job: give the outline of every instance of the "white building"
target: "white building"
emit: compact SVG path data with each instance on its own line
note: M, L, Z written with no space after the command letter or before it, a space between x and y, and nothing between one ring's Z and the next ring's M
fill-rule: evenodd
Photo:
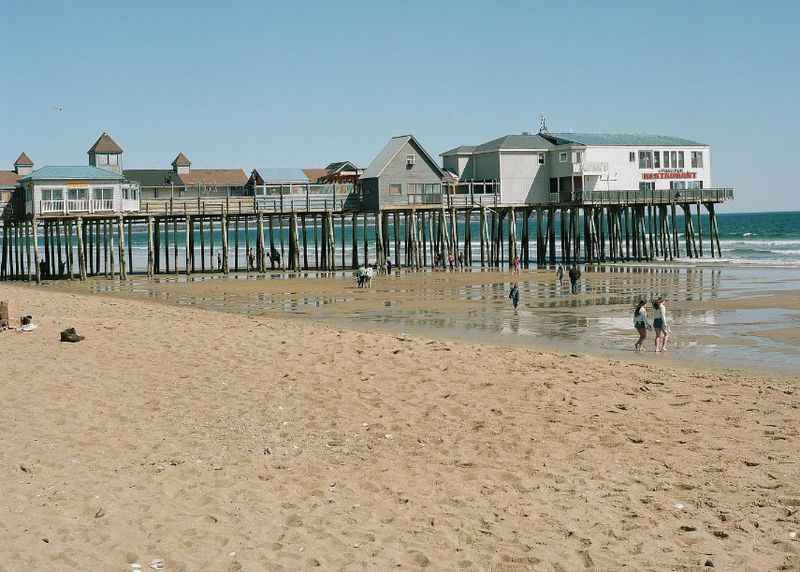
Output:
M459 192L469 192L470 184L487 181L499 181L500 202L504 204L524 204L592 200L592 195L601 196L603 191L677 191L686 189L711 187L710 149L708 145L684 139L657 135L561 133L540 132L535 134L508 135L477 146L461 146L442 154L444 169L456 173L459 179Z
M46 166L35 170L18 179L18 184L24 194L25 213L29 215L47 215L93 213L119 213L139 210L139 185L129 181L122 175L122 149L104 132L88 152L90 165L84 166Z

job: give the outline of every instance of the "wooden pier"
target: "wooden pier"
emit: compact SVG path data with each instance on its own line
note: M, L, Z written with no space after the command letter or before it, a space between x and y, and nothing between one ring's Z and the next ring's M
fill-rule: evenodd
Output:
M388 261L411 270L455 265L500 268L518 256L524 268L585 263L672 260L680 258L722 257L715 206L733 198L732 188L679 191L625 191L597 192L568 203L504 205L481 195L445 195L438 204L397 205L374 212L349 208L344 202L325 204L290 203L290 210L250 198L143 201L141 211L128 213L56 213L30 218L7 211L0 221L0 280L85 279L90 276L126 279L131 274L176 274L321 270L349 269L371 263L383 268ZM146 235L146 256L134 256L134 233ZM708 217L709 236L703 237L701 219L703 209ZM679 230L678 207L683 217Z

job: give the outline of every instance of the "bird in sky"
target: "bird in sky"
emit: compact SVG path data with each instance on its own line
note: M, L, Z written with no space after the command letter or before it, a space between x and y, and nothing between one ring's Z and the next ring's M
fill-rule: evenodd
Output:
M64 106L58 105L55 106L54 105L52 109L58 112L63 112L64 108L62 107Z

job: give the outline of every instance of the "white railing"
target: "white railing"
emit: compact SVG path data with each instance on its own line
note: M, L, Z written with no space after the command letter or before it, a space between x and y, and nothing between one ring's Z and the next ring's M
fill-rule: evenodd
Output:
M72 199L67 201L67 212L88 212L89 209L88 200L84 199Z
M91 199L91 212L113 211L114 209L113 199Z
M40 203L40 213L59 213L64 212L65 204L64 200L41 200Z

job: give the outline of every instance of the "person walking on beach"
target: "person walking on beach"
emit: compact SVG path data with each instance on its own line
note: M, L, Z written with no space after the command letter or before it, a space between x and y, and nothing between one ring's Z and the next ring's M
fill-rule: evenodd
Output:
M454 270L454 257L452 253L452 252L448 254L448 260L449 268L451 272Z
M387 275L391 275L393 266L391 260L387 258L386 265L386 269Z
M655 334L655 352L661 352L666 351L666 344L669 337L669 329L667 321L667 315L665 302L662 297L658 297L653 303L654 311L654 315L653 326Z
M578 283L581 276L581 272L574 264L569 271L569 277L571 285L571 294L578 294Z
M560 286L563 287L564 285L564 270L563 265L559 265L557 269L556 274L557 280Z
M217 268L218 270L222 270L222 258L221 253L218 252L217 255Z
M248 248L247 251L248 271L253 271L255 268L255 256L252 248Z
M513 260L513 271L515 275L519 276L521 268L520 258L516 255Z
M463 253L459 250L457 259L459 268L463 270L464 266L464 257Z
M517 310L519 302L520 294L517 282L514 282L509 293L509 298L515 311Z
M644 300L639 300L633 314L633 320L634 326L640 336L635 345L633 350L637 352L641 351L642 347L647 335L647 315Z

